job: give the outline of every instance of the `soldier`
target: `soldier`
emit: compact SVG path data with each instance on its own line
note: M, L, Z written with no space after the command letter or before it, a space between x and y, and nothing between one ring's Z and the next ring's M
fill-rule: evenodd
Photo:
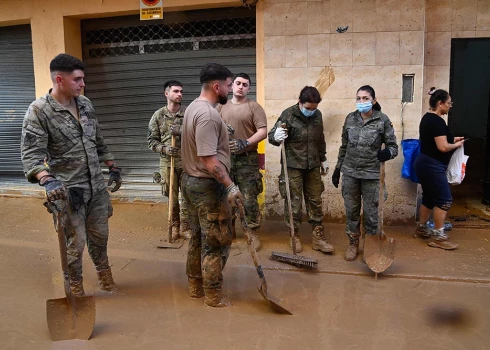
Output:
M245 73L239 73L234 77L233 86L233 98L224 105L218 105L217 109L220 113L223 120L234 129L234 136L230 140L231 164L230 178L238 185L244 196L244 204L248 226L251 230L251 235L254 246L257 251L261 248L261 244L258 233L260 226L261 217L257 197L263 191L262 176L259 170L259 160L257 150L257 146L260 141L266 138L267 134L267 118L264 109L256 102L251 100L246 97L250 90L251 80L249 76ZM233 215L232 224L232 232L235 233L235 215Z
M215 108L216 103L225 104L232 84L232 73L226 68L216 63L209 63L201 70L200 79L202 86L200 96L189 105L185 113L182 130L182 137L187 141L182 144L182 156L184 172L183 181L183 196L187 203L191 230L186 271L189 282L189 295L193 298L205 297L204 304L213 307L225 307L230 305L229 301L223 297L222 288L223 280L222 271L227 261L232 240L230 227L231 219L231 205L236 207L236 199L243 200L242 194L229 177L230 163L230 155L228 129Z
M108 227L108 219L112 214L112 207L99 163L104 162L109 168L109 186L115 182L112 192L117 191L121 185L121 169L115 165L114 159L103 140L93 106L89 99L79 94L84 87L84 64L78 59L66 54L59 54L50 62L50 69L53 86L49 93L33 102L30 106L24 118L22 130L21 155L27 180L44 186L48 202L61 209L66 201L66 213L65 228L67 243L67 257L71 292L77 296L84 296L82 272L82 255L86 242L91 259L96 267L99 288L110 293L116 289L107 255Z
M374 89L367 85L362 87L357 91L356 102L357 110L347 115L342 132L342 143L339 149L338 161L332 179L333 185L338 188L341 171L343 175L342 192L346 213L346 232L349 239L349 247L345 254L345 260L350 261L355 259L359 250L361 198L362 197L364 234L376 235L378 226L379 184L380 162L384 162L398 156L398 147L392 124L387 116L381 112L381 107L376 99ZM381 149L383 142L386 147Z
M297 252L302 252L302 247L299 234L299 227L301 223L303 195L305 201L307 214L309 218L308 222L312 225L312 248L326 253L334 252L334 247L328 243L324 235L322 204L321 194L324 190L324 184L321 177L328 173L328 165L326 155L326 144L324 135L322 114L317 108L322 99L316 87L306 86L301 90L298 103L284 110L272 129L268 134L269 143L276 146L284 143L290 187L294 226L294 236ZM289 213L286 198L285 178L282 168L279 180L279 190L281 195L285 200L284 208L285 214L285 220L289 227ZM286 128L281 127L284 122ZM292 238L290 244L292 248ZM281 156L281 164L283 160Z
M181 182L183 174L180 147L181 149L181 126L185 110L185 106L181 105L183 89L181 83L175 80L169 80L164 85L164 93L167 99L167 105L156 111L153 115L149 123L148 136L148 144L150 149L154 152L160 154L160 171L162 182L162 191L163 195L168 197L170 194L170 157L174 156L174 177L176 180L172 190L173 201L172 218L172 226L171 233L173 238L176 239L180 236L186 239L190 239L190 227L187 215L187 209L184 201L179 202L179 188L181 192ZM175 147L171 147L171 140L173 134L175 137Z

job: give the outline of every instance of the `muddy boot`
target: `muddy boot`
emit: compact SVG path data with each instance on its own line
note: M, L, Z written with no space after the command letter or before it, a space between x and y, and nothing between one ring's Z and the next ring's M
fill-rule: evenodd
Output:
M412 237L415 238L426 239L431 237L431 233L427 225L428 224L423 224L417 223L417 226L415 231Z
M180 237L180 224L176 223L178 224L172 224L171 230L172 238L174 241L179 239Z
M301 253L303 250L302 245L300 240L300 236L298 232L296 232L294 233L294 237L296 248L296 253ZM290 247L292 250L293 246L292 243L292 239L290 236Z
M83 279L77 280L71 280L70 278L70 289L72 294L78 297L81 297L85 295L84 289L83 286Z
M180 236L186 240L189 240L191 236L191 231L190 224L187 222L185 221L181 224L180 229Z
M346 252L344 258L347 261L351 261L355 260L359 250L359 239L353 239L355 240L350 239L350 242L349 247Z
M204 303L206 306L218 308L222 308L227 307L232 305L230 301L223 296L221 287L216 289L206 289L205 292L205 296Z
M201 278L188 277L189 287L189 296L192 298L200 298L204 296L203 282Z
M324 227L319 225L314 227L312 234L312 249L326 253L330 253L334 251L334 247L330 244L327 241L324 235Z
M112 277L111 268L109 267L110 268L98 271L97 272L99 289L106 292L113 292L117 291L117 288L115 283Z
M451 242L448 235L444 232L444 228L442 228L435 230L430 230L432 231L431 240L428 244L429 246L446 250L452 250L456 249L459 245Z
M258 231L258 229L251 229L250 231L252 243L256 251L259 251L261 247L261 243Z

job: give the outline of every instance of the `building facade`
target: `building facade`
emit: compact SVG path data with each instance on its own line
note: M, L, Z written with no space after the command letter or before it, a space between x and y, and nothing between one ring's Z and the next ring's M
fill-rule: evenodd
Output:
M395 128L398 140L418 137L418 123L428 107L427 90L432 86L450 90L452 42L456 38L490 38L490 0L323 0L319 1L281 0L260 0L250 9L242 8L242 1L216 0L164 0L164 21L138 21L139 2L135 0L88 0L83 2L22 0L2 0L0 4L0 39L15 44L19 25L29 29L31 44L32 66L30 75L33 99L46 93L50 87L49 62L58 53L65 52L81 58L87 65L86 95L93 100L102 119L103 132L115 153L120 152L132 183L121 196L139 196L146 191L157 191L148 175L157 169L155 156L141 148L145 145L146 126L154 107L164 102L157 85L167 78L181 78L185 84L188 101L197 96L199 67L211 60L228 65L232 71L245 71L253 76L255 88L252 95L265 108L270 127L284 109L296 103L300 89L306 85L316 85L324 97L319 107L323 115L328 159L332 172L336 163L343 122L346 115L355 109L355 94L358 87L367 84L373 86L384 113L389 116ZM401 178L402 153L400 148L400 155L386 165L388 197L385 207L386 221L396 223L413 221L416 204L416 184ZM283 205L278 192L278 184L280 149L264 144L266 156L266 176L265 213L268 217L282 215ZM340 190L333 187L328 177L323 198L327 221L342 221L344 210ZM8 148L12 148L19 117L12 117L12 106L2 107L2 99L16 80L12 76L10 84L0 84L0 119L11 120ZM0 158L0 170L7 174L20 159L14 154L8 158ZM0 67L11 67L12 54L0 53ZM5 124L0 123L0 148L8 143L1 133ZM24 100L15 108L27 108Z

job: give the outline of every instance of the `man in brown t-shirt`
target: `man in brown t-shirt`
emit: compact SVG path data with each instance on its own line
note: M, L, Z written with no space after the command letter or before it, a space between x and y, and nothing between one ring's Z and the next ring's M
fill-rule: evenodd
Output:
M262 175L259 170L259 160L257 152L257 147L258 143L267 137L267 118L264 109L256 102L251 100L246 97L250 90L251 80L249 76L245 73L239 73L234 77L233 84L233 98L226 104L222 105L218 105L217 109L221 114L223 121L227 124L231 125L235 131L232 139L230 139L231 163L230 177L240 188L244 196L244 203L247 221L252 234L252 241L256 250L260 250L261 244L258 233L260 226L261 217L257 197L263 190ZM235 222L233 218L232 223L232 230L234 234Z
M226 68L214 62L205 65L200 74L202 87L200 96L189 105L185 112L182 129L182 163L185 173L182 181L183 195L188 207L188 213L191 229L186 271L189 281L189 295L194 298L205 296L204 304L213 307L225 307L231 304L223 297L222 290L223 279L222 272L227 260L232 240L230 228L231 218L231 206L235 207L237 199L243 201L243 196L238 188L229 177L230 163L230 153L227 127L215 109L217 103L226 103L232 80L232 73Z

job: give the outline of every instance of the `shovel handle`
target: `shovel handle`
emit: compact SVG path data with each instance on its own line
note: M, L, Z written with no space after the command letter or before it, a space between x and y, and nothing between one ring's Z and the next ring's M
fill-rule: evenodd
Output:
M170 168L170 181L169 186L168 215L168 235L169 243L173 243L172 231L172 227L173 221L172 223L173 209L173 196L174 176L175 160L173 155L171 155ZM175 147L175 135L171 135L171 147Z
M248 249L252 257L252 259L256 268L257 273L261 281L262 285L262 289L267 296L267 283L256 251L253 245L249 227L246 220L245 211L242 201L238 199L236 202L237 204L240 217L243 229L247 239L247 243Z
M385 237L383 225L384 226L383 218L384 216L384 198L385 176L385 162L381 162L380 167L380 171L379 192L378 217L379 238L382 239L386 238ZM383 144L382 149L384 149L385 148Z

